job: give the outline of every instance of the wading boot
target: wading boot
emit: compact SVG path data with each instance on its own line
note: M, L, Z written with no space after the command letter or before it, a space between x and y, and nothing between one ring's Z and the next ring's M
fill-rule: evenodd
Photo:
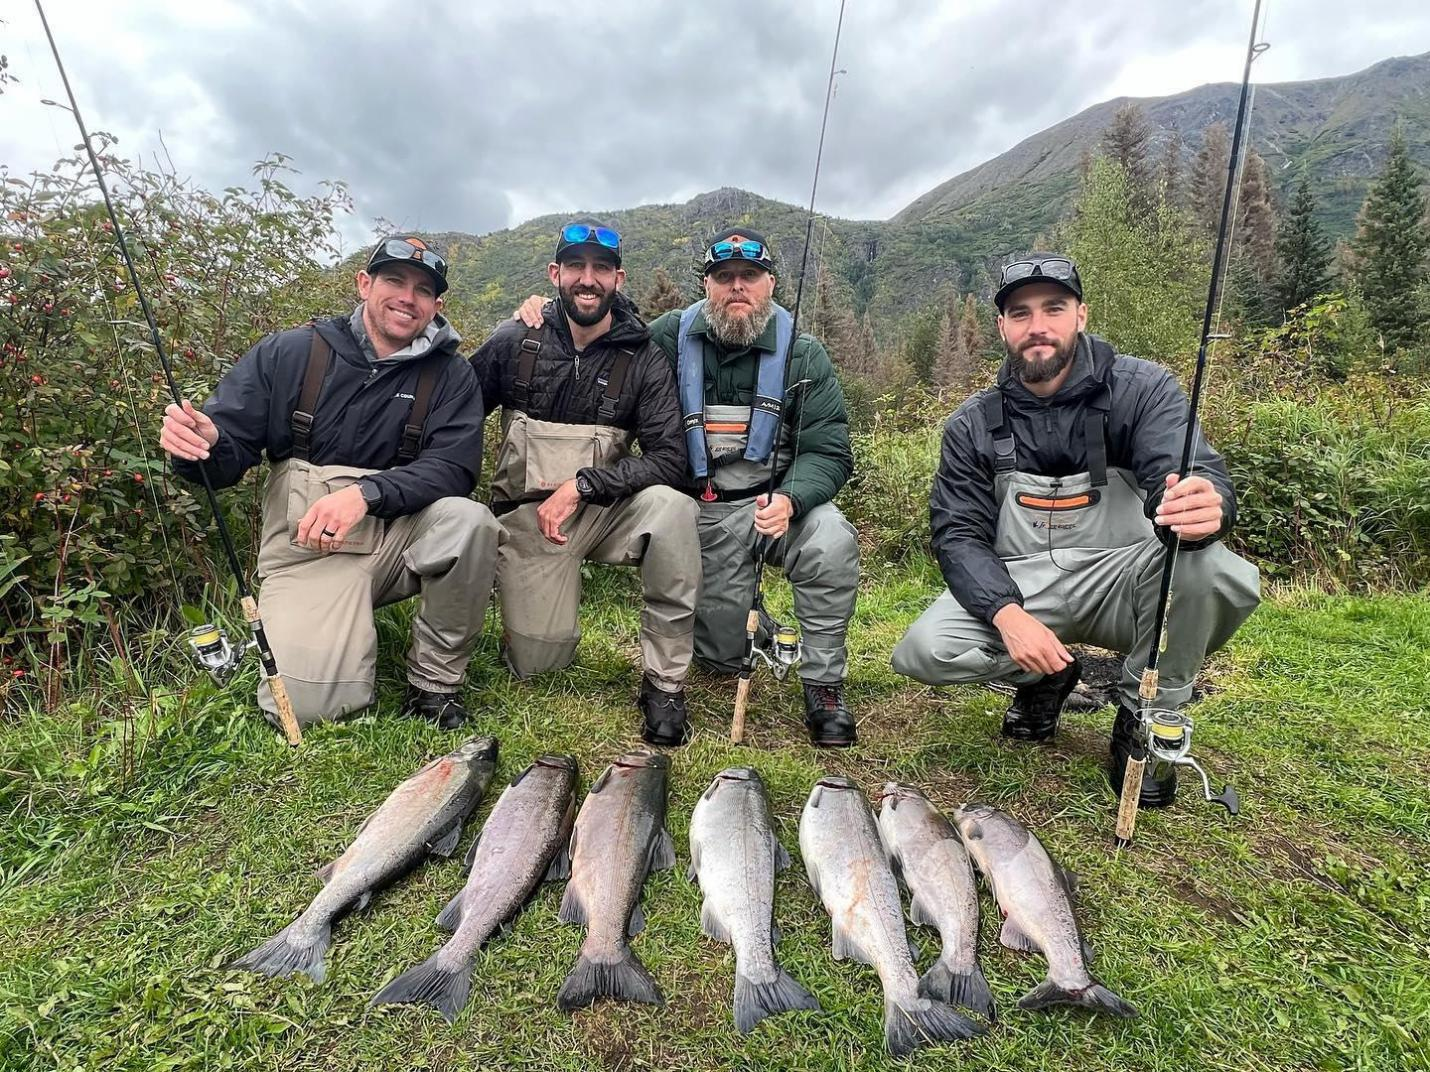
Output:
M1137 738L1140 715L1120 704L1117 710L1111 737L1107 773L1113 790L1120 800L1128 760ZM1171 766L1163 767L1161 777L1153 777L1158 766L1150 757L1145 768L1138 804L1142 808L1166 808L1174 803L1176 789L1176 768Z
M458 694L434 692L419 688L409 683L402 711L405 716L422 718L434 723L444 730L458 729L470 715L458 700Z
M665 747L674 747L686 744L692 735L683 688L675 692L666 692L658 688L647 678L643 678L638 701L638 708L643 718L641 733L643 740L653 745Z
M856 743L857 736L855 722L844 701L842 683L827 684L804 682L803 689L806 709L805 722L813 747L847 747Z
M1067 667L1036 682L1018 687L1015 698L1004 716L1001 731L1003 736L1027 742L1045 741L1054 735L1063 704L1080 679L1081 664L1075 659Z

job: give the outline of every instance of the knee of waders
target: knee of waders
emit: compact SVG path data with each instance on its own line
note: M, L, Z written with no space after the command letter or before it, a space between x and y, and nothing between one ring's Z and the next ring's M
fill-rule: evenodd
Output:
M503 531L500 523L493 515L488 507L471 499L453 496L439 499L428 506L424 512L430 512L433 526L444 528L461 535L469 545L476 545L496 540Z
M1252 563L1234 553L1219 542L1203 549L1179 552L1174 569L1174 595L1195 592L1208 602L1222 603L1248 613L1260 603L1260 570Z
M936 625L919 620L915 622L897 644L891 658L891 665L895 672L927 685L938 685L991 679L995 659L977 641L938 629Z
M284 674L282 680L297 723L302 727L343 718L369 707L375 701L375 689L373 683L360 681L311 681ZM268 721L276 727L281 727L277 712L277 707L266 679L260 681L258 688L258 703Z
M515 677L524 680L539 674L562 669L570 665L573 660L580 638L579 633L568 638L536 638L506 630L502 639L502 656L508 668Z

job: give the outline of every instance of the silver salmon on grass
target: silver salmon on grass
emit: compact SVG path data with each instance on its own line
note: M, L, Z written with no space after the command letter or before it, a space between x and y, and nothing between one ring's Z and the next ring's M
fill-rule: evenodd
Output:
M317 872L325 886L295 921L263 945L234 961L231 966L277 977L305 972L316 982L322 982L333 921L350 911L366 908L373 894L408 873L429 855L450 856L457 844L464 822L481 799L495 770L498 744L494 737L474 738L432 762L400 784L363 824L355 840L340 857Z
M943 941L939 959L919 981L920 994L970 1009L991 1020L995 1016L992 996L977 960L977 943L979 919L978 892L969 857L953 825L917 788L892 782L883 787L878 823L880 835L892 861L911 894L910 917L915 924L936 927Z
M497 802L468 854L469 876L465 885L437 918L436 925L454 936L426 961L397 977L373 998L371 1004L427 1004L440 1011L450 1024L470 999L472 960L486 941L515 916L542 880L559 880L570 875L567 848L574 812L574 796L578 774L576 759L567 755L542 755L512 780Z
M884 853L870 808L862 791L846 777L826 776L815 784L800 821L800 847L811 882L832 920L834 958L852 958L876 969L883 985L885 1002L884 1028L886 1049L900 1057L923 1045L981 1035L986 1030L944 1003L921 996L906 931L898 887Z
M664 1000L656 983L628 945L627 939L644 929L644 917L638 902L648 872L675 866L673 842L665 824L669 759L661 755L632 753L618 758L593 784L579 810L571 840L571 874L560 911L562 921L588 927L578 961L559 992L557 1004L564 1012L588 1006L601 997L657 1004Z
M748 1033L767 1015L796 1010L819 1010L818 1001L780 966L774 955L773 897L776 872L790 866L790 857L775 835L763 780L752 768L733 767L719 773L694 807L690 829L691 866L688 877L698 882L704 895L701 918L702 930L709 938L732 945L736 960L734 1016L738 1031Z
M1022 1009L1038 1009L1057 1004L1071 1004L1127 1018L1138 1016L1137 1009L1092 976L1086 967L1092 951L1082 938L1074 913L1072 894L1075 879L1051 858L1035 836L1010 816L986 804L972 803L958 810L955 820L966 847L990 886L1005 918L999 941L1009 948L1043 953L1048 963L1048 978L1017 1002Z

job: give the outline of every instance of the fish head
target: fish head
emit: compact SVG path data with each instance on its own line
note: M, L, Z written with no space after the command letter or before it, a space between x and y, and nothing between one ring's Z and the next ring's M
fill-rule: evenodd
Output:
M749 767L732 767L724 769L716 775L703 795L703 799L711 799L721 787L728 784L734 786L762 787L763 783L757 771Z
M540 755L526 768L514 777L510 784L514 787L535 772L541 772L549 776L558 777L566 781L574 782L579 773L579 766L573 755Z
M484 761L496 764L499 747L497 738L490 736L471 737L448 755L453 761L470 765Z
M981 860L1012 857L1021 851L1030 836L1025 827L998 809L984 803L972 803L959 808L955 813L955 823L962 839L971 853Z
M897 782L886 782L876 798L876 802L885 810L893 810L897 808L901 800L927 800L926 796L916 787Z
M861 792L858 785L850 778L840 775L825 775L816 781L807 803L807 807L818 808L824 794L830 792L844 793L849 792Z
M618 757L613 763L614 767L639 769L654 768L669 770L669 759L664 755L646 752L631 752Z

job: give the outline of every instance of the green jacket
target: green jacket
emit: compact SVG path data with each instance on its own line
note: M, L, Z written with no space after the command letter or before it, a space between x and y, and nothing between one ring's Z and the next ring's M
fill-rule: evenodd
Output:
M797 453L792 465L782 474L776 489L790 496L797 517L832 499L853 474L853 464L845 400L830 357L821 343L811 335L801 333L795 342L786 380L790 385L806 378L811 382L795 395L795 406L785 410L785 421L796 420ZM692 335L704 335L706 401L714 404L750 406L753 402L760 350L774 350L776 329L773 317L754 346L730 350L710 336L703 312L697 314L691 328ZM677 365L680 310L663 313L649 325L652 341Z

